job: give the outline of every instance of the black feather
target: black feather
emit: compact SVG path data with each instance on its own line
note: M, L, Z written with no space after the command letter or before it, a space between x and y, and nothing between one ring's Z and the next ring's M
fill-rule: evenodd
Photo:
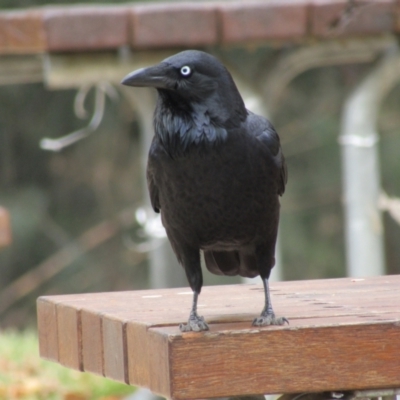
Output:
M213 56L199 51L185 51L165 60L157 66L130 74L123 82L134 86L154 86L159 93L154 116L155 135L150 149L147 175L151 201L155 211L161 213L166 232L179 261L183 264L190 284L195 294L194 303L191 316L195 315L192 328L205 329L196 313L196 301L202 285L199 251L203 249L206 267L215 274L234 275L253 277L260 274L265 283L275 262L275 247L279 218L279 195L283 195L287 179L287 171L278 135L268 120L247 110L231 76L225 67ZM268 285L266 284L266 306L262 315L271 316L272 308L268 302ZM180 70L184 65L191 69L190 76L180 76Z

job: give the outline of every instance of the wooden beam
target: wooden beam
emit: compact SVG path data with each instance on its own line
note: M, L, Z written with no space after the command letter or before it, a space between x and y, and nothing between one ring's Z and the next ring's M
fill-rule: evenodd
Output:
M273 283L271 287L275 312L288 318L291 325L275 327L256 328L251 326L251 321L260 312L263 302L263 289L257 285L240 285L204 287L199 300L199 310L210 326L210 331L199 333L180 333L178 323L186 321L192 300L191 291L187 288L42 297L38 299L39 338L41 356L72 368L89 371L127 383L146 387L166 397L174 399L198 399L267 393L292 393L308 391L356 390L400 387L400 290L400 276L384 276L364 279L339 279Z
M332 0L316 1L308 0L286 1L270 1L254 0L248 1L203 2L198 4L193 2L156 2L152 4L112 5L69 5L53 7L40 7L0 12L0 54L27 54L117 50L125 46L133 49L188 48L210 47L224 45L245 45L252 46L260 44L284 47L289 43L307 42L334 37L340 38L378 36L389 34L395 34L400 31L399 2L394 0L379 0L366 5L359 2L348 4L343 0Z

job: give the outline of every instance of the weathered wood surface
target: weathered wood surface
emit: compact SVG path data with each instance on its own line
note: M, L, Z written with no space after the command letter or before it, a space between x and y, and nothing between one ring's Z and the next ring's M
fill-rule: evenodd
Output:
M88 371L134 385L144 386L164 396L175 399L192 399L263 393L285 393L309 391L344 390L400 387L400 275L361 279L338 279L273 283L271 287L275 312L290 319L290 326L257 328L251 326L252 319L260 312L263 302L262 285L241 285L204 287L199 300L199 310L210 326L210 331L203 333L180 333L178 323L186 321L192 300L191 291L187 288L42 297L38 299L38 318L40 349L41 356L71 368Z
M67 4L55 6L0 11L0 54L34 54L48 52L110 51L129 45L133 50L153 49L206 47L224 45L250 45L254 48L259 43L285 47L289 43L307 42L321 39L375 36L400 33L400 3L396 0L382 0L368 2L367 6L360 4L349 4L344 0L318 0L274 1L252 0L253 1L191 2L158 2L138 4L76 5Z
M7 246L11 244L11 228L10 217L8 212L5 208L1 207L0 208L0 249Z

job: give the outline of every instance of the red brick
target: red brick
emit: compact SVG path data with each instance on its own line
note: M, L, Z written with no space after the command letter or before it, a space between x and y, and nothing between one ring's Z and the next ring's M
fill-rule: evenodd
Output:
M377 34L381 33L390 32L394 29L395 11L395 2L392 0L376 0L373 2L364 1L360 0L355 2L356 6L351 13L346 14L348 2L344 0L314 0L312 5L311 14L311 34L321 37Z
M395 3L395 9L394 13L395 23L394 29L396 32L400 32L400 0L396 0Z
M42 20L40 12L28 10L30 11L5 12L0 14L0 53L22 53L26 54L42 52L45 50L45 38Z
M161 3L159 4L138 5L131 8L131 43L133 48L147 48L178 47L180 46L187 47L217 44L218 39L217 20L216 9L212 4L203 4L183 3L175 4Z
M49 8L45 10L44 17L48 48L51 51L78 51L102 49L110 49L117 48L128 43L128 9L124 7L120 7L104 6L100 7L88 6L79 6L75 7L68 7Z
M220 3L219 10L221 22L221 38L223 43L231 43L248 41L294 39L305 36L307 31L307 12L308 2L300 0L274 0L266 2L234 2Z

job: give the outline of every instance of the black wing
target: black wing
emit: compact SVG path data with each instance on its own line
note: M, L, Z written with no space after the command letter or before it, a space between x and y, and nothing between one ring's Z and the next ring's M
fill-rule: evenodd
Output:
M159 190L157 186L155 178L156 158L157 157L156 152L157 144L154 139L150 148L148 161L147 168L147 181L150 200L153 210L157 213L159 213L161 208L159 198Z
M278 194L282 196L284 192L288 177L287 167L286 164L281 147L279 137L272 124L265 118L249 112L248 121L248 131L252 133L268 150L272 157L279 171Z

